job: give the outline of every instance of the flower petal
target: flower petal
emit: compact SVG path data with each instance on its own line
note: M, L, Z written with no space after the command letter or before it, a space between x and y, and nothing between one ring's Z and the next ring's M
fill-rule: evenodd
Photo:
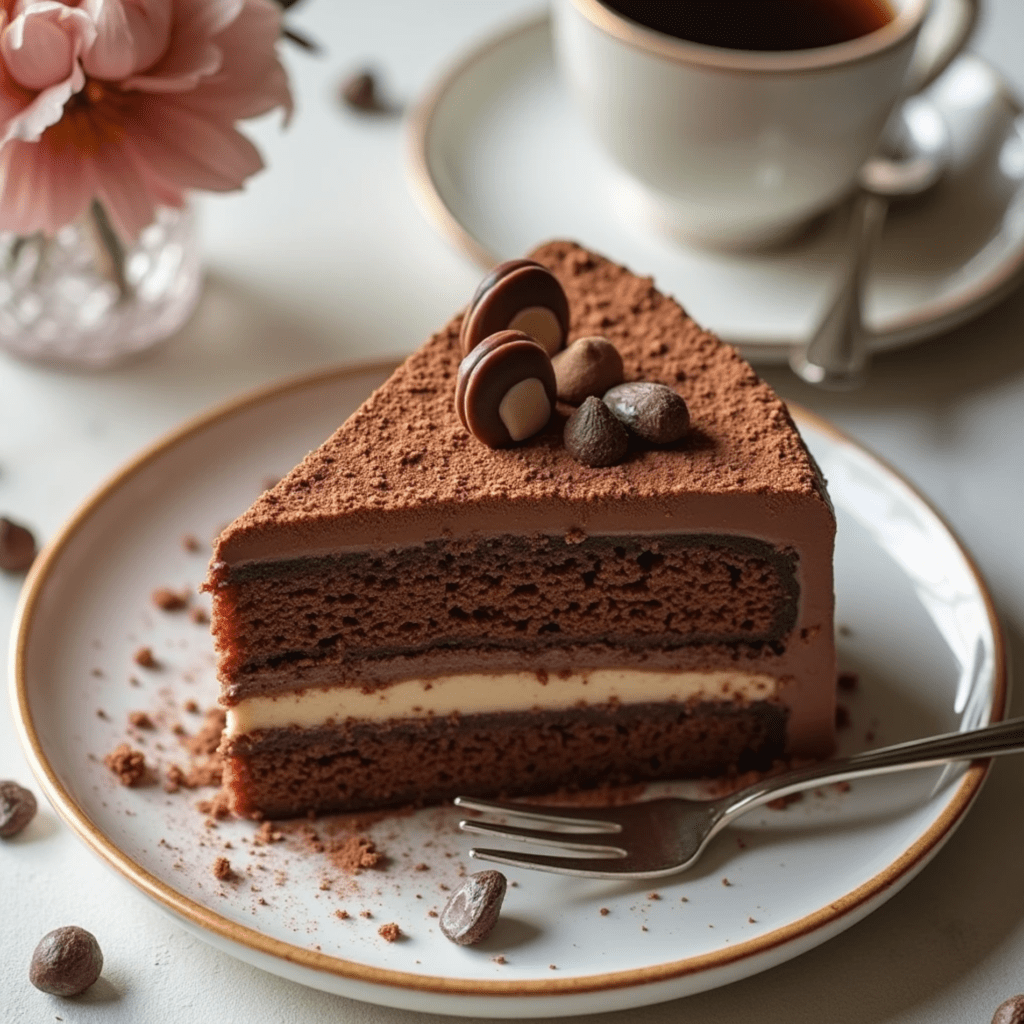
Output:
M24 235L40 231L50 236L82 214L92 197L92 178L87 168L76 168L76 174L68 175L64 164L50 148L45 140L38 143L12 142L0 151L0 229Z
M44 90L71 77L83 40L88 39L90 43L96 32L86 12L49 0L29 4L3 31L0 41L0 53L11 76L22 86L31 90Z

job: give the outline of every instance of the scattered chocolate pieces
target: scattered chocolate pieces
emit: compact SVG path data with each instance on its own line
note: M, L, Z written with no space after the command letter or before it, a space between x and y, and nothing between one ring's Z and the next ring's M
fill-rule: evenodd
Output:
M563 348L569 329L569 306L565 292L558 280L547 268L532 260L518 259L500 264L483 279L473 296L462 323L460 338L463 356L467 355L486 338L500 331L511 330L521 331L534 340L551 356Z
M590 467L604 467L614 465L622 461L627 454L629 442L627 431L603 401L592 396L585 399L583 403L566 421L563 434L563 442L570 455L579 462Z
M1016 995L1005 1001L998 1007L992 1020L992 1024L1024 1024L1024 995Z
M146 778L147 768L144 755L141 751L134 750L126 743L122 743L104 757L104 763L118 778L121 784L127 787L136 787Z
M164 611L179 611L187 607L189 602L189 593L187 588L179 592L167 587L161 587L152 592L151 598L154 605Z
M488 870L469 875L454 891L441 912L439 924L442 932L448 939L460 945L471 945L483 940L491 931L497 922L506 890L507 880L501 872Z
M0 517L0 570L12 573L22 573L30 568L37 554L35 538L29 529L4 517Z
M37 803L33 793L16 782L4 779L0 784L0 838L5 839L12 838L23 830L35 816L37 809Z
M859 683L859 675L855 672L844 671L839 673L837 677L837 688L846 692L853 692L857 690Z
M80 995L93 985L100 975L103 967L103 957L98 942L92 934L78 926L66 926L54 930L45 935L34 950L29 969L29 980L36 988L53 995L68 997Z
M182 537L181 543L184 550L190 553L201 553L204 549L202 544L196 536L192 534L187 534Z
M604 337L587 337L578 340L551 358L555 372L558 400L578 407L588 396L601 397L606 391L623 382L623 362L617 348Z
M663 384L647 382L629 382L612 387L604 396L604 401L614 415L628 428L639 437L653 444L670 444L682 438L689 429L689 412L685 402L675 391Z
M339 96L346 106L355 111L362 113L381 113L387 110L386 105L381 102L377 92L377 82L374 74L368 70L364 70L351 75L342 82L339 91Z
M403 936L398 923L390 922L381 925L378 929L378 934L388 942L393 943Z
M548 354L538 343L521 331L505 330L492 335L474 348L461 362L455 396L456 410L464 426L483 443L494 448L506 447L534 435L547 425L556 402L555 375Z
M146 730L151 730L155 728L155 724L149 714L144 711L134 711L129 713L128 717L129 725L135 728Z

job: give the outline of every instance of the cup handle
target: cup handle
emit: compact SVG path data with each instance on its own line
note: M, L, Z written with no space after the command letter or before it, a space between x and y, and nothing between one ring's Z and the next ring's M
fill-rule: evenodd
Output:
M913 59L908 75L906 91L908 95L918 93L929 85L943 72L962 50L973 32L980 12L980 0L934 0L933 5L921 29Z

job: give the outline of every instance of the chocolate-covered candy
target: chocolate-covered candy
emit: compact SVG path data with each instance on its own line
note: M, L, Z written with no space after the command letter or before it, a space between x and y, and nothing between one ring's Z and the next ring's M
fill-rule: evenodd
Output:
M39 942L32 956L29 973L29 980L36 988L51 994L64 997L76 996L87 990L100 976L103 964L103 957L98 942L92 934L78 926L66 926L51 931Z
M992 1020L992 1024L1024 1024L1024 995L1017 995L1005 1001L998 1007Z
M37 803L32 792L12 780L0 781L0 838L11 838L21 832L35 816L37 809Z
M36 557L37 550L34 536L27 528L4 517L0 517L0 569L8 572L17 573L27 571Z
M685 402L675 391L663 384L647 382L629 382L612 387L604 396L604 402L615 416L630 430L641 438L653 444L667 444L675 442L685 435L689 428L689 413Z
M489 337L465 357L460 365L455 401L457 412L463 425L483 443L495 448L506 447L532 436L546 426L556 402L556 383L550 358L542 347L525 333L517 331L502 331Z
M518 259L501 264L487 275L476 290L463 320L460 339L463 356L467 355L487 337L504 330L522 331L541 345L550 357L563 348L569 327L568 299L559 281L548 269L532 260Z
M440 915L439 922L442 933L453 942L462 945L470 945L485 939L497 922L507 886L506 877L498 871L488 870L469 875L451 895Z
M617 349L608 339L601 337L586 337L578 340L554 356L552 360L556 378L558 400L578 407L588 396L600 397L612 387L622 382L624 373L622 359Z
M629 442L627 431L601 399L591 396L585 399L582 405L570 416L565 425L563 436L564 445L571 456L579 462L590 467L603 467L617 464L625 458Z

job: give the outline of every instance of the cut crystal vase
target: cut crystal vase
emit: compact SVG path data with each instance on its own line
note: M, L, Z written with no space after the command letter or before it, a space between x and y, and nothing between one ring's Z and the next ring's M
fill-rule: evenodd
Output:
M84 215L52 236L0 234L0 348L20 357L63 365L98 368L111 365L167 339L186 321L198 300L201 284L201 265L194 211L189 207L159 210L155 219L132 244L122 244L101 206L95 202Z

